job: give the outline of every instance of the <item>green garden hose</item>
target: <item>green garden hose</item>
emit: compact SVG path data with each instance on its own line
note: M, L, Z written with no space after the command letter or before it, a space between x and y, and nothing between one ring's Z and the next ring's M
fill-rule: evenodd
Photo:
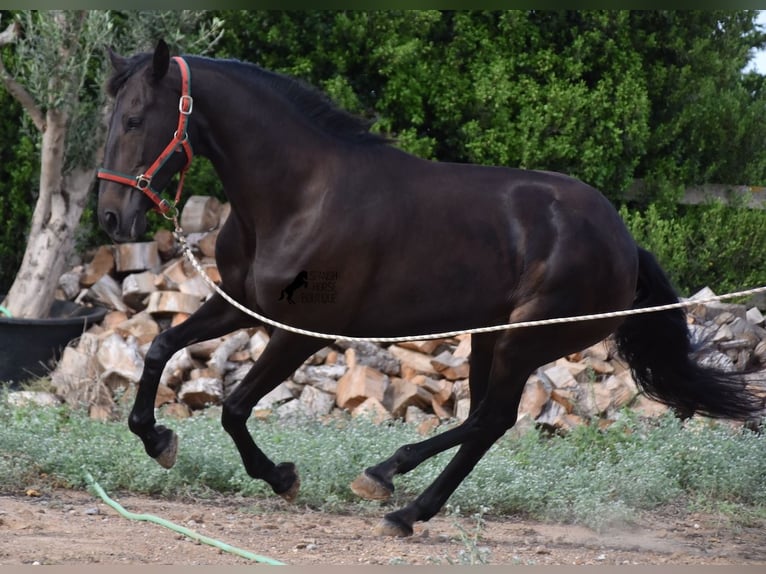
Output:
M0 315L4 315L9 318L12 318L12 314L9 309L1 305L0 306Z
M93 478L90 473L85 472L85 479L88 484L104 502L114 509L122 516L132 520L152 522L158 524L194 540L217 548L223 551L230 553L255 561L271 565L284 565L286 564L273 559L255 554L246 550L240 549L203 535L197 533L189 529L153 515L145 514L137 514L128 511L109 497L103 489Z

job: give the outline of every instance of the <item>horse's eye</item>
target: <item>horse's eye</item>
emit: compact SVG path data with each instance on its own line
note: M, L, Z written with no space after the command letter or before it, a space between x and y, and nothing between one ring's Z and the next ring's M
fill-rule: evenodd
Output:
M138 117L130 117L127 121L127 130L129 130L136 129L142 125L142 118Z

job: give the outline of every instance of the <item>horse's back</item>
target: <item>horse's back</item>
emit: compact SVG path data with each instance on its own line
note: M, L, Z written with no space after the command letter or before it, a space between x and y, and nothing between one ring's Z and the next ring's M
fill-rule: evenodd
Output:
M426 161L399 153L380 158L366 168L364 180L346 179L347 196L354 196L352 217L335 225L347 229L348 239L343 255L354 259L357 276L366 285L353 291L364 294L353 307L361 321L385 308L404 309L414 323L448 326L472 327L506 321L513 310L544 293L572 306L572 314L628 305L632 299L636 270L636 247L614 207L599 191L574 178L553 172ZM392 323L405 320L395 311L389 317ZM365 246L357 254L355 245Z

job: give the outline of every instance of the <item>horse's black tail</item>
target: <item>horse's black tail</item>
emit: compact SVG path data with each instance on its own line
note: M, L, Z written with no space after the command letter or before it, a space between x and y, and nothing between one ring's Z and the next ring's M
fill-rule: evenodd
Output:
M757 418L765 413L763 400L749 390L741 374L726 372L698 364L691 359L692 344L684 309L676 309L629 316L615 334L619 354L629 363L635 382L647 395L673 408L680 416L689 417L695 413L711 417L744 420ZM675 303L678 298L667 277L651 253L639 247L639 265L636 307L645 307Z

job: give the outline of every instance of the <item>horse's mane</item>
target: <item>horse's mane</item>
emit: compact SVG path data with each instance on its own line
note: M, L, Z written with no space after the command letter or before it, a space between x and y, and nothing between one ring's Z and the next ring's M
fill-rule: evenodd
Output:
M279 94L292 105L294 109L307 118L325 132L346 141L357 143L391 143L390 139L380 134L370 132L371 122L350 113L340 108L321 91L298 79L262 68L253 64L234 59L213 59L196 56L186 58L223 67L227 70L248 82L261 83ZM150 62L152 54L142 53L130 57L123 68L114 72L107 82L107 91L113 98L124 83L138 70Z

